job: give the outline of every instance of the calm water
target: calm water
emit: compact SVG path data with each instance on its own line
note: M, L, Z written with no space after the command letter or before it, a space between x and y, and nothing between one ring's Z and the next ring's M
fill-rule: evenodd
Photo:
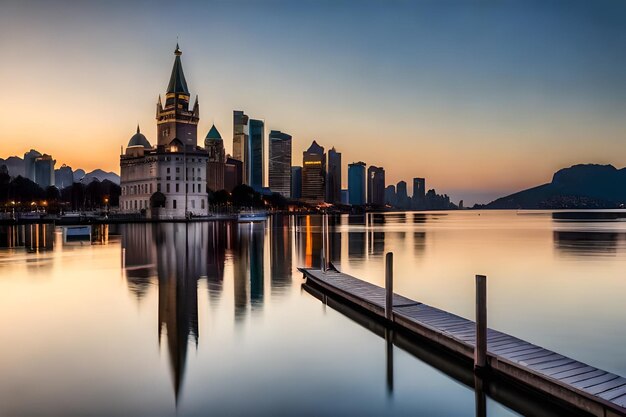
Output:
M274 217L265 224L209 223L93 227L91 242L74 238L61 228L42 226L0 228L0 368L0 415L154 416L189 415L375 415L474 416L477 398L473 389L430 363L394 345L390 350L382 337L302 290L302 276L295 268L319 264L321 217ZM626 221L559 221L550 213L474 212L394 213L338 218L331 240L333 262L343 271L382 285L384 252L395 252L395 288L398 293L473 319L474 273L488 275L489 325L493 327L621 375L626 375L626 302ZM516 415L515 411L488 396L486 414L490 416Z

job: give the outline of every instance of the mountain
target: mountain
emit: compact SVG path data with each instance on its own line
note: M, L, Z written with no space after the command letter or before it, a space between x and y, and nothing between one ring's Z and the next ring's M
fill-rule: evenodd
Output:
M112 172L106 172L100 169L97 169L85 174L80 180L83 184L87 184L91 182L96 179L103 183L104 180L108 180L118 185L120 184L120 177L116 174ZM79 171L85 172L82 170L77 170L75 173Z
M24 177L25 175L25 166L24 161L22 158L15 156L11 156L5 160L0 157L0 166L6 165L10 176L13 177L21 176Z
M500 198L484 206L489 209L550 209L573 208L616 208L626 204L626 168L617 169L611 165L581 164L559 170L554 174L551 182Z

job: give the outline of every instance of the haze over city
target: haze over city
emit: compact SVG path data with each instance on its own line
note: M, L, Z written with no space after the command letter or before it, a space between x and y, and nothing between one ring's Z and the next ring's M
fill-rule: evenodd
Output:
M294 165L313 139L343 152L344 164L360 160L386 168L388 184L418 176L427 178L428 186L470 204L487 201L514 191L549 181L554 170L577 163L611 163L621 169L626 156L624 141L626 98L623 69L626 64L624 2L548 2L504 2L475 4L467 2L177 2L175 7L166 2L87 2L67 13L73 2L34 2L4 1L0 15L0 44L5 64L0 67L4 104L0 117L3 141L0 156L21 155L31 147L52 154L59 162L89 170L99 168L119 173L119 152L139 123L150 141L156 138L154 103L167 84L177 38L185 52L185 67L192 96L198 95L202 111L198 134L203 137L214 122L224 137L227 153L232 147L232 110L238 108L265 120L267 129L280 129L293 135Z

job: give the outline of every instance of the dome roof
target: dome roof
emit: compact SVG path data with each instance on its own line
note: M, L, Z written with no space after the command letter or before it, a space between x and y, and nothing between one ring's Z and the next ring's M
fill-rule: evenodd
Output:
M216 125L212 125L212 126L208 133L207 134L205 139L208 140L222 140L222 138L219 132L215 126Z
M138 125L136 134L132 136L128 144L128 147L139 146L141 146L145 148L150 148L152 147L149 142L146 138L141 132L140 134L140 129Z

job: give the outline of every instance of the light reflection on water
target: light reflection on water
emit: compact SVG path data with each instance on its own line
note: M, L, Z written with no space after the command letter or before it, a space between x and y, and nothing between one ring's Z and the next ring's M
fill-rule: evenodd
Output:
M0 277L0 325L5 343L0 346L0 415L133 415L260 414L475 415L476 398L473 390L402 349L393 348L390 381L389 348L368 323L324 305L302 289L298 266L318 266L322 249L320 216L275 217L265 224L218 222L93 226L88 237L69 240L67 230L46 225L0 227ZM626 224L618 218L603 221L565 220L550 213L468 212L439 213L385 213L331 218L331 261L343 271L382 285L384 252L394 251L396 292L473 319L473 274L488 274L490 326L625 376L626 361L619 350L626 340L623 329L625 282L622 277L626 260ZM486 411L489 416L509 415L513 412L488 398Z

